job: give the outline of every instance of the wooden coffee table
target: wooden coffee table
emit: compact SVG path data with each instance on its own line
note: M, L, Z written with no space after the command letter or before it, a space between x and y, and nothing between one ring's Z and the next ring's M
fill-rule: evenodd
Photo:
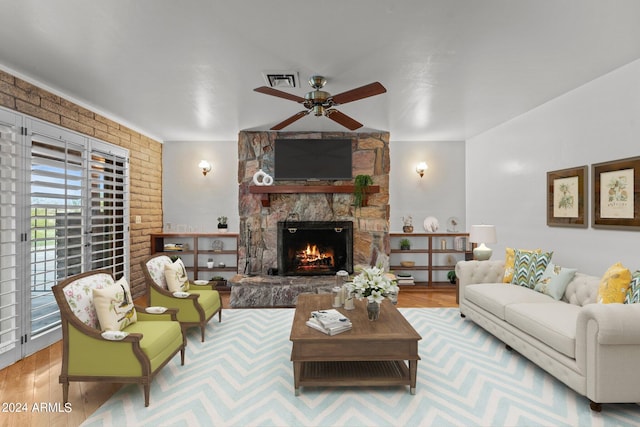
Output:
M355 309L350 311L339 308L338 310L351 320L353 326L351 330L332 336L326 335L305 325L312 311L332 308L330 294L301 294L298 298L290 336L292 343L291 361L293 362L295 395L299 395L300 387L309 386L379 386L408 385L411 394L415 394L418 359L418 342L421 337L392 303L386 300L382 303L379 320L369 322L366 311L366 300L360 301L356 300Z

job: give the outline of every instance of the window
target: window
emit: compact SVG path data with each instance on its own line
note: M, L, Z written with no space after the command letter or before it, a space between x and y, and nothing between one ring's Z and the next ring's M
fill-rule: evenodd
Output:
M0 167L0 203L2 227L2 239L0 257L0 368L59 340L61 335L59 312L51 288L68 276L95 269L109 269L117 278L129 275L128 225L128 151L46 123L0 109L0 149L2 156ZM23 126L3 122L3 113L19 117ZM3 351L19 351L7 361L2 356Z

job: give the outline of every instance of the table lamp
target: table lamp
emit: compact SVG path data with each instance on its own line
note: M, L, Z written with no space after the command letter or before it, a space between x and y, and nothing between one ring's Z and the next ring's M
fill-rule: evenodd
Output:
M494 225L471 225L469 236L469 241L473 243L479 244L473 251L474 259L481 261L485 260L489 260L492 254L492 250L485 245L487 243L497 243L496 230Z

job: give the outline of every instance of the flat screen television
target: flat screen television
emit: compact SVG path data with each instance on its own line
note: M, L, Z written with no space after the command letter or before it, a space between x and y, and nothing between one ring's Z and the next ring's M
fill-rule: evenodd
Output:
M274 180L352 180L352 141L348 139L276 139L274 143Z

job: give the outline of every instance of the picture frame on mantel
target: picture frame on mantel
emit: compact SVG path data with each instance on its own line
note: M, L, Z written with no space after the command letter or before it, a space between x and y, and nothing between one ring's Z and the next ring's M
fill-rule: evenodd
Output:
M587 201L588 193L587 189L588 175L588 165L554 171L547 172L547 226L588 228L588 216Z
M598 228L640 231L640 157L633 157L624 159L600 163L592 165L593 192L592 201L592 228Z

